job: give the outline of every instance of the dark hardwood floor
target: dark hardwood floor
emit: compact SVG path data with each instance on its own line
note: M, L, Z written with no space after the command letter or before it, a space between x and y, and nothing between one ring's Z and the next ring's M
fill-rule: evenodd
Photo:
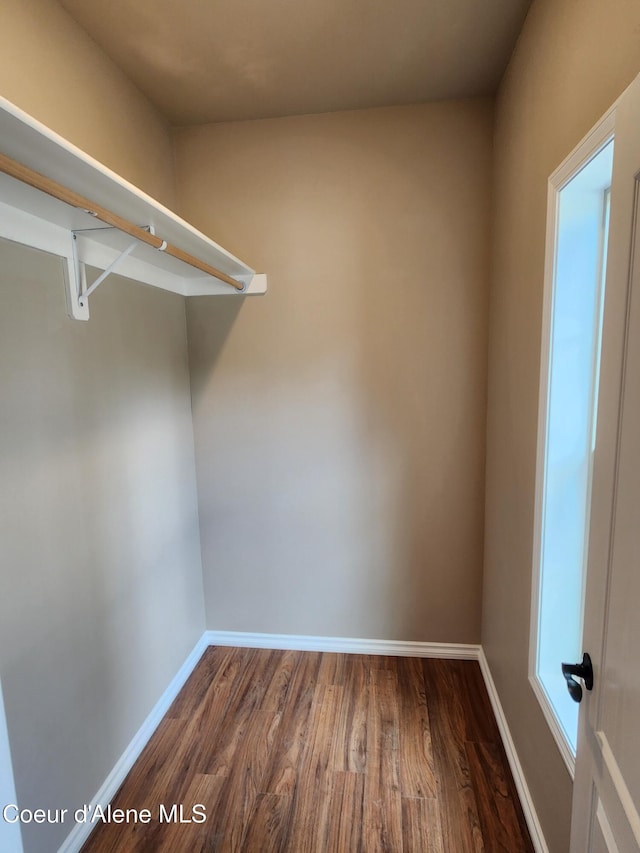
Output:
M204 655L112 802L112 809L150 809L152 822L115 823L99 824L83 848L83 853L279 853L481 853L532 853L533 849L477 662L210 647ZM183 806L183 819L201 820L204 806L207 820L181 824L173 805ZM160 805L171 820L160 822Z

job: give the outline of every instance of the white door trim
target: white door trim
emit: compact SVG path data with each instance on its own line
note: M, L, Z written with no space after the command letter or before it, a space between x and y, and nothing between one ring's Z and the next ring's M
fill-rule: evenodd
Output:
M617 101L579 143L549 178L547 196L547 220L544 277L543 312L542 320L537 438L535 505L533 529L532 578L528 679L572 780L575 774L575 756L568 740L560 724L542 683L537 674L538 635L539 631L542 541L543 537L545 469L548 425L548 398L550 378L551 350L551 333L553 312L559 200L559 194L568 181L610 141L615 132Z
M640 815L634 804L632 797L605 733L599 730L596 735L600 743L603 760L610 779L614 787L636 841L640 850Z

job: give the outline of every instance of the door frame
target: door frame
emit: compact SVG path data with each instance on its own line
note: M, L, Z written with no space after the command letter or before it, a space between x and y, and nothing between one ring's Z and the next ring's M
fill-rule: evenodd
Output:
M545 469L549 411L548 411L552 341L551 337L555 290L556 257L560 192L579 171L615 136L616 113L620 97L548 178L545 250L543 307L541 338L535 493L532 560L532 580L529 645L528 679L571 778L575 775L575 756L553 709L543 685L537 674L537 661L541 595L541 565L545 503ZM588 501L591 501L591 482ZM586 587L586 581L583 585L583 598Z

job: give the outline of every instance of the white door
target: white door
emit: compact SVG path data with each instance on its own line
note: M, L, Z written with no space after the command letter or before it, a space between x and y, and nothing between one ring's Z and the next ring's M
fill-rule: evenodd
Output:
M631 853L640 849L640 76L619 100L615 115L615 139L597 424L592 489L587 581L584 617L583 650L591 655L594 673L593 691L584 690L579 714L570 853Z

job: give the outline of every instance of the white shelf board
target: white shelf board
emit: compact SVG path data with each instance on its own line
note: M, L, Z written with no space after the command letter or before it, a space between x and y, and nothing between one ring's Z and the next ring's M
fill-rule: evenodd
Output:
M156 235L197 258L244 283L246 296L266 292L266 275L257 275L253 269L148 195L0 96L0 149L4 154L139 226L152 228ZM0 174L0 236L71 259L72 232L84 231L76 239L78 255L82 262L101 269L108 267L133 240L129 235L103 225L87 212L71 206L4 174ZM231 287L191 266L140 242L134 250L117 268L117 274L184 295L240 295Z

